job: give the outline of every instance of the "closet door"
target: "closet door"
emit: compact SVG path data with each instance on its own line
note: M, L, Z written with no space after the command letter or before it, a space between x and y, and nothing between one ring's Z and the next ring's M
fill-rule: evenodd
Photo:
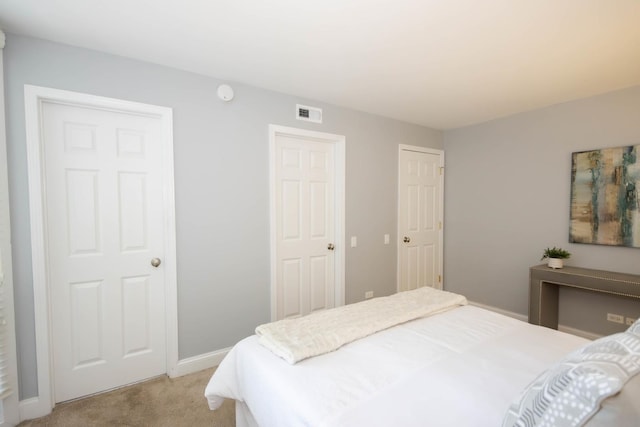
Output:
M442 289L443 247L442 243L443 183L443 153L435 150L429 150L416 147L401 146L399 153L399 178L398 235L400 240L398 244L398 291L404 291L426 286Z
M336 145L332 136L323 138L319 133L310 134L304 131L289 129L285 132L273 132L272 139L272 212L274 222L273 231L274 269L272 289L276 319L299 316L340 305L340 290L341 282L336 264L340 259L336 254L343 250L337 231L336 222L337 203L341 203L337 197Z

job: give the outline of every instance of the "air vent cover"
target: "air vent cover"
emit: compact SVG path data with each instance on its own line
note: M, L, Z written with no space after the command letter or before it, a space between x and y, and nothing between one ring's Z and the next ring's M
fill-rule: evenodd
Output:
M312 107L298 104L296 106L296 119L306 121L317 123L322 123L322 109L316 107Z

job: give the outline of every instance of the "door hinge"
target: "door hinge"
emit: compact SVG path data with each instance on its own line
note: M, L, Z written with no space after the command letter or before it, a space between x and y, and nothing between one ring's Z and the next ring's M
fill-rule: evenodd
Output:
M444 171L444 167L439 167L439 174L442 175L443 175Z
M438 283L441 283L442 282L442 278L441 275L438 275Z
M439 221L439 222L438 226L441 231L442 229L442 221Z

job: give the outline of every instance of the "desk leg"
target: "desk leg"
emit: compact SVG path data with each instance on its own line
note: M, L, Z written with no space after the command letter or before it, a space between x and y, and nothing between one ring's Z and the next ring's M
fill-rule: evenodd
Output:
M535 279L531 279L530 284L529 309L529 323L548 327L554 329L558 328L559 292L559 287L555 284Z

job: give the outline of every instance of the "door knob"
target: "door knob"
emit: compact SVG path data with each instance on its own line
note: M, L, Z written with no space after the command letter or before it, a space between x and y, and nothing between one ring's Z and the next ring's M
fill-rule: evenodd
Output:
M151 265L154 267L157 267L161 264L161 260L158 258L153 258L151 261Z
M334 250L335 248L334 244L330 243L328 245L328 250Z
M405 243L409 243L411 240L409 237L405 236L403 240Z

